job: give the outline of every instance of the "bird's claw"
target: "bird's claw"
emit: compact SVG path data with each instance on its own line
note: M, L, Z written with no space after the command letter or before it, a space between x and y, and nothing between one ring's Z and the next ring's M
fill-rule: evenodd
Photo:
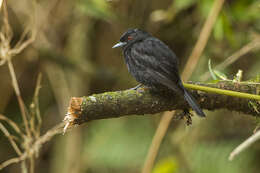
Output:
M140 88L141 86L142 88L142 84L138 84L138 85L134 87L129 89L130 90L136 90Z
M186 124L187 126L192 125L192 120L191 116L192 114L188 111L190 110L184 109L182 113L181 112L178 116L177 115L178 119L182 119L186 120Z
M135 87L128 89L130 90L134 90L140 93L141 93L151 88L145 86L145 85L140 84Z

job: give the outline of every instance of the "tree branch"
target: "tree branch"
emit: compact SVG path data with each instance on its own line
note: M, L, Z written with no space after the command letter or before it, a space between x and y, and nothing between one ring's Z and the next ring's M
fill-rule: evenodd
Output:
M67 115L64 120L66 122L70 125L79 124L93 120L119 117L129 115L136 115L153 114L165 111L180 109L180 111L189 107L182 97L177 95L170 91L153 92L147 88L141 88L137 90L128 90L111 92L107 92L99 94L95 94L85 97L72 97L70 103ZM196 99L201 108L209 110L227 109L233 111L241 112L255 116L257 116L260 109L260 105L259 101L229 96L203 92L201 91L190 90L190 92ZM252 94L256 94L259 89L258 84L243 84L223 81L216 84L199 84L201 85L216 88Z

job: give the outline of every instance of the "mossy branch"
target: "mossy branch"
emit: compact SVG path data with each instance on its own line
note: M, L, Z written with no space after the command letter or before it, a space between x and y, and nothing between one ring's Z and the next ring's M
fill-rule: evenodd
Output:
M68 112L65 120L71 124L81 124L93 120L109 118L114 118L129 115L136 115L153 114L161 112L180 109L181 110L189 108L186 102L179 96L170 91L153 92L146 88L141 88L137 90L128 90L102 93L84 97L72 97L68 108ZM185 88L190 88L203 90L205 91L191 90L189 91L196 99L201 108L209 110L227 109L233 111L242 112L253 116L257 116L260 109L260 105L258 92L260 86L256 84L244 84L229 82L220 82L215 84L201 84L197 85L185 84ZM235 92L229 92L231 91L237 91ZM208 91L210 92L203 92Z

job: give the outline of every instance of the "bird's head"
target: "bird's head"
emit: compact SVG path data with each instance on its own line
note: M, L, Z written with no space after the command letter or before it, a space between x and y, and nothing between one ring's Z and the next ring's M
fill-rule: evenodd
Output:
M119 42L112 47L112 48L123 47L123 48L127 46L140 41L150 36L150 34L146 32L139 29L128 29L120 38Z

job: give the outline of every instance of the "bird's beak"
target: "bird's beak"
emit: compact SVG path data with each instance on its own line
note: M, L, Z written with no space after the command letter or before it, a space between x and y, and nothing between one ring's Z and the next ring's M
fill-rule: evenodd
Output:
M120 42L116 44L111 48L114 48L121 47L127 44L126 42Z

